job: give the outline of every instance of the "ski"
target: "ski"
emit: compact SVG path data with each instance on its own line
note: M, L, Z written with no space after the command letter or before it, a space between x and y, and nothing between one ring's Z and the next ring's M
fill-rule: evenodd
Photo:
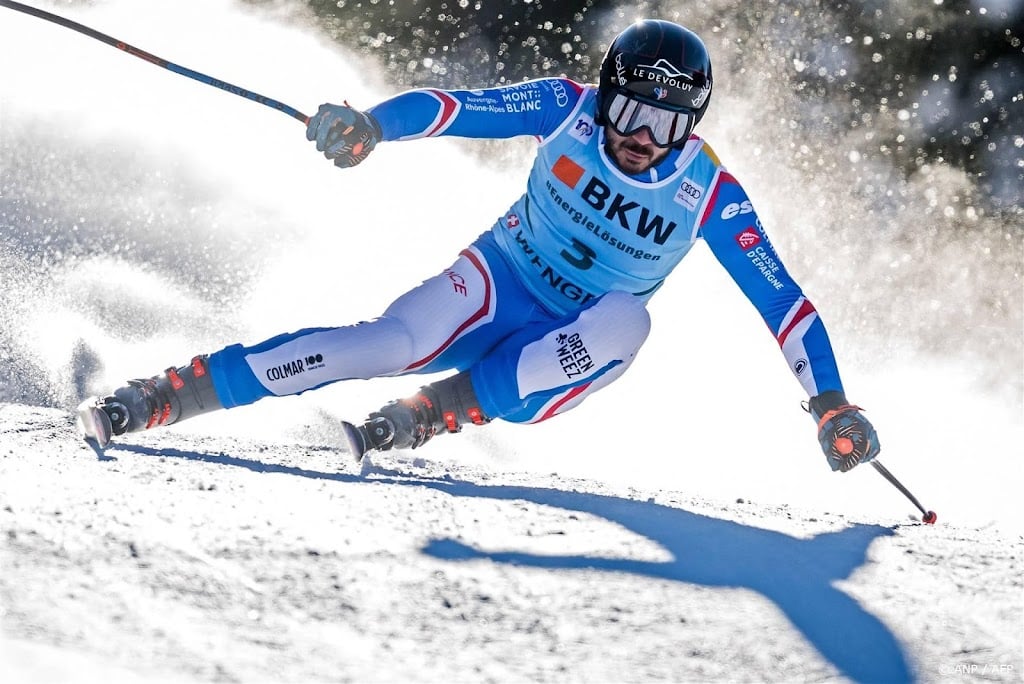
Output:
M113 434L113 429L110 417L99 405L99 400L96 396L81 402L76 411L76 422L79 430L85 440L94 442L101 449L109 444Z
M350 453L351 453L357 462L361 461L363 457L370 449L364 429L351 423L345 421L341 421L341 427L342 447Z

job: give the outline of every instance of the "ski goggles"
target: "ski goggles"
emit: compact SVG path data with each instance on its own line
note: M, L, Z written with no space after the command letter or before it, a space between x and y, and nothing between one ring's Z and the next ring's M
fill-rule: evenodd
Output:
M655 145L662 147L670 147L686 141L689 137L696 122L696 113L688 110L675 111L646 104L618 90L612 94L606 110L606 119L617 133L624 136L630 136L643 128L647 128Z

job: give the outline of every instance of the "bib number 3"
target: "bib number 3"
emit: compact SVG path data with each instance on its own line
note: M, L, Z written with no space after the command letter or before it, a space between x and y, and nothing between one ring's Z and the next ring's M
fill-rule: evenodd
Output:
M573 238L572 245L578 254L574 254L568 250L562 250L560 254L566 261L578 269L583 270L589 269L593 265L596 252L588 246L581 242L577 238Z

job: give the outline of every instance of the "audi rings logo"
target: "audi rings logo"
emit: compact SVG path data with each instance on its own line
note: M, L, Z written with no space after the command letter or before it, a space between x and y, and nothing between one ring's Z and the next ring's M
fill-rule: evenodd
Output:
M560 108L565 107L569 102L568 95L562 82L556 80L550 82L551 87L556 99L556 105Z

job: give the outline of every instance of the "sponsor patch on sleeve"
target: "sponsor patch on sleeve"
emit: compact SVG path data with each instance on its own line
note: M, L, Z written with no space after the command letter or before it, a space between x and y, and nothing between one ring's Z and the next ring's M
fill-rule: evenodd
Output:
M745 229L734 237L736 241L742 249L747 250L757 246L761 241L761 234L752 226Z

